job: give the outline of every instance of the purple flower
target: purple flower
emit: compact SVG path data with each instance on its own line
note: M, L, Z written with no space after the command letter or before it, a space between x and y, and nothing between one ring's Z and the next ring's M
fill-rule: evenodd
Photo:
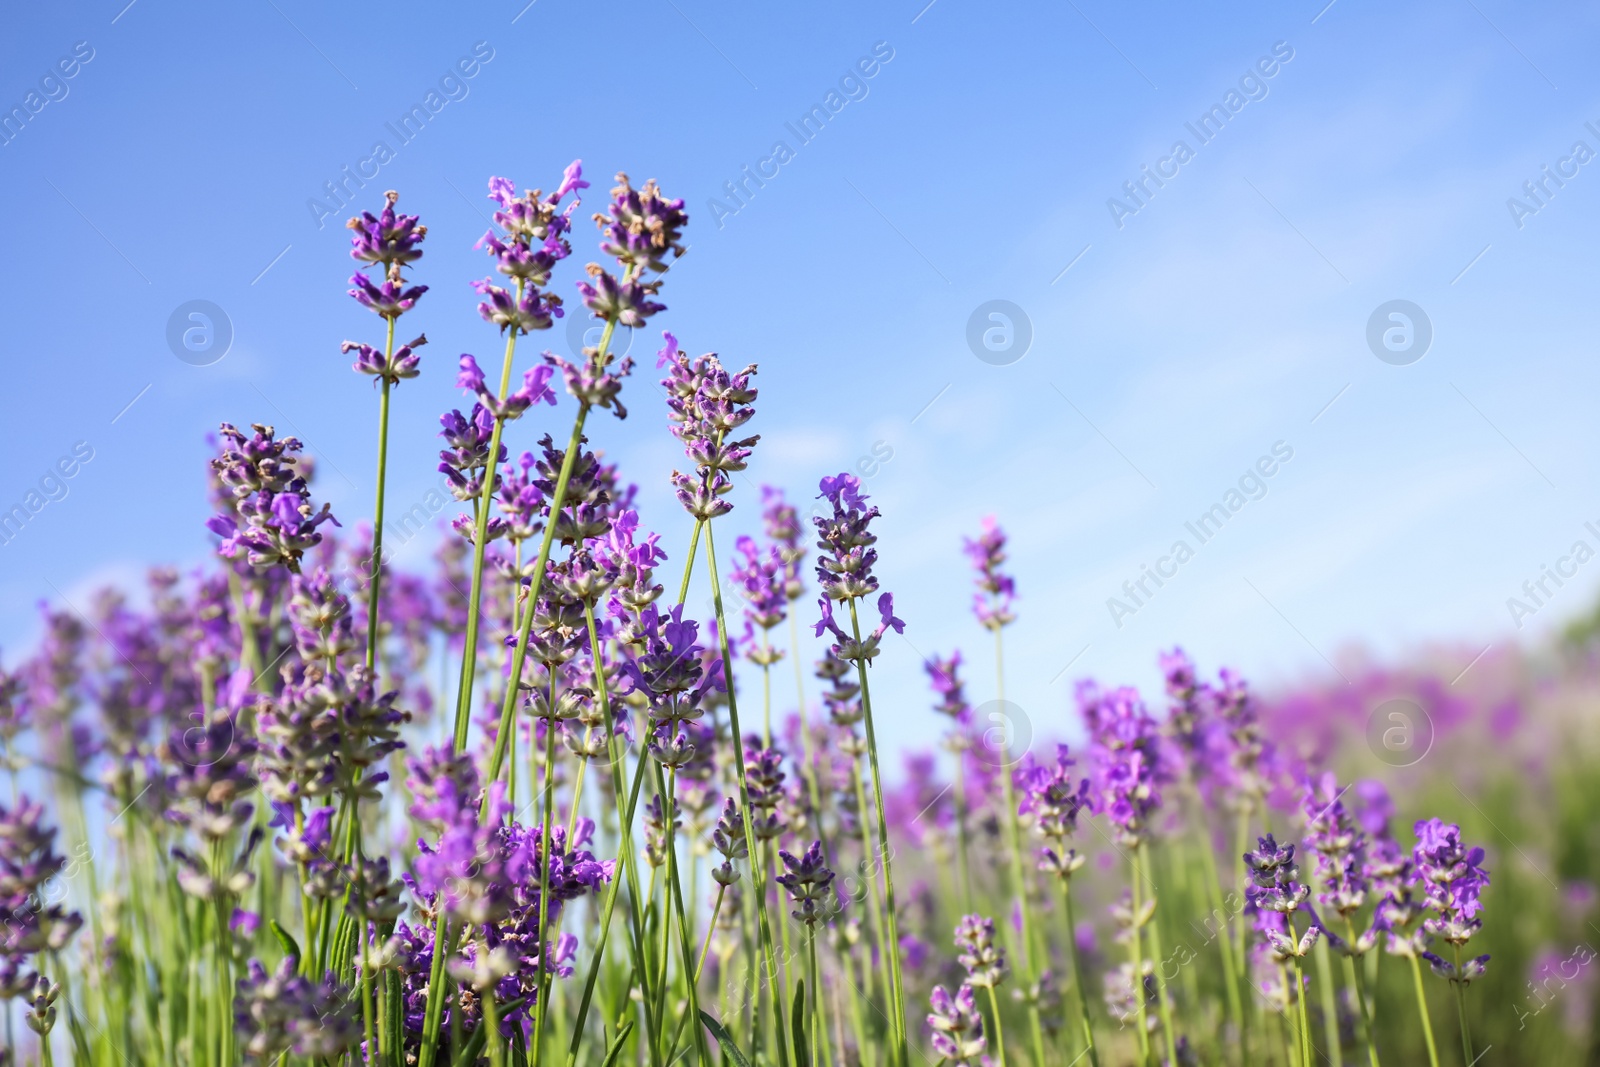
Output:
M1243 858L1252 884L1246 888L1246 896L1249 903L1258 909L1288 915L1299 909L1305 902L1310 892L1309 887L1298 882L1299 868L1294 858L1295 848L1294 844L1279 845L1270 833L1258 840L1258 848L1244 854Z
M683 605L675 605L663 616L652 603L640 616L642 648L624 667L646 700L652 723L662 730L674 733L679 724L699 719L708 694L724 690L720 658L714 658L707 668L698 639L699 627L695 621L682 619Z
M420 297L429 289L426 285L407 286L399 279L398 268L392 268L390 276L379 285L375 285L365 274L358 272L350 277L349 282L353 286L348 293L359 303L385 319L395 319L412 308Z
M954 942L959 951L958 960L967 970L967 986L994 988L1002 982L1008 973L1004 950L995 943L995 925L994 920L970 913L962 918L955 929Z
M964 982L953 997L944 986L935 986L930 996L931 1011L927 1017L933 1051L953 1067L966 1067L987 1062L983 1019L976 1005L972 987Z
M743 612L747 623L747 636L753 634L753 627L759 626L764 632L783 622L786 616L787 598L785 594L786 576L784 563L777 547L770 545L764 554L752 537L740 536L734 545L739 558L729 576L731 583L744 602ZM766 662L774 662L783 655L780 651Z
M556 397L548 384L554 370L547 366L532 368L525 372L522 386L501 400L487 386L484 374L472 355L464 353L460 358L457 387L476 396L478 404L502 421L510 421L520 418L527 408L542 401L552 406L556 405Z
M29 958L41 952L62 950L84 922L78 912L68 912L58 903L44 903L42 889L65 868L65 859L53 849L57 830L44 822L44 808L23 794L11 809L0 805L0 1000L19 994L33 982L33 975L26 970Z
M867 596L877 590L878 582L872 571L878 555L872 547L878 538L869 531L870 524L880 513L877 507L866 507L866 498L860 491L859 479L847 473L821 479L819 499L826 499L832 507L831 515L815 516L813 522L818 532L819 561L815 571L828 599L849 600Z
M950 719L953 727L965 726L970 721L971 709L964 695L964 683L958 674L963 661L960 651L956 649L948 659L941 659L936 655L923 664L935 695L939 698L933 709Z
M1148 831L1148 821L1161 802L1159 787L1166 777L1160 754L1157 727L1135 689L1124 687L1103 694L1087 690L1080 694L1080 704L1090 732L1097 769L1101 808L1113 822L1119 844L1136 848Z
M785 850L779 849L779 856L786 870L785 874L777 876L775 881L787 889L792 900L798 907L791 915L811 928L819 921L828 921L837 909L837 900L828 888L836 876L827 866L820 841L814 841L800 858Z
M587 307L598 317L630 328L643 327L649 317L665 309L664 305L650 299L656 290L656 283L629 280L619 281L607 272L601 271L595 277L594 283L579 281L577 285Z
M571 254L570 244L565 236L570 230L571 215L579 203L575 200L562 210L559 203L571 192L588 186L580 177L581 165L574 160L556 191L545 197L536 189L517 197L509 179L494 177L489 180L489 197L501 205L493 220L504 232L504 239L489 230L477 244L495 258L497 272L517 281L517 292L492 284L487 278L472 285L486 299L479 307L480 316L504 329L524 333L551 327L554 318L562 316L561 298L540 289L548 284L554 266Z
M318 527L327 521L338 525L326 503L319 512L313 508L297 456L303 446L295 437L275 439L273 427L255 424L253 437L247 437L230 424L222 423L219 431L226 444L220 456L210 462L226 510L208 520L206 526L223 539L218 550L227 559L245 558L253 568L282 566L296 574L303 554L323 540Z
M818 598L821 617L815 627L815 634L820 637L826 631L831 632L836 641L830 648L838 658L855 662L869 661L878 655L881 639L888 630L892 629L897 633L904 633L905 622L895 616L893 610L893 594L884 593L878 597L877 604L880 616L880 624L865 637L858 639L851 633L847 634L834 619L832 601L826 596Z
M1454 946L1464 946L1481 927L1481 893L1489 883L1488 873L1481 868L1484 850L1476 847L1469 849L1462 845L1459 826L1433 818L1417 822L1413 828L1418 840L1413 852L1413 884L1420 887L1433 914L1424 921L1423 928L1429 934L1440 937ZM1470 981L1470 976L1456 975L1453 980Z
M776 546L785 566L785 595L788 600L796 600L802 595L803 587L799 577L799 565L808 551L803 542L804 533L795 508L786 502L782 490L768 485L762 485L764 527L766 535Z
M758 392L749 382L758 370L753 363L734 375L727 372L714 353L691 359L677 345L676 337L664 332L665 344L658 354L657 367L668 367L668 376L660 381L666 392L671 431L681 441L697 472L693 475L674 471L671 478L680 501L693 517L705 521L732 510L732 505L722 498L732 489L730 474L744 470L759 435L737 440L729 435L751 419Z
M1056 761L1048 765L1036 762L1030 752L1013 778L1019 792L1019 813L1031 822L1034 830L1046 843L1040 854L1038 868L1068 879L1084 862L1084 858L1065 846L1065 841L1076 832L1078 816L1091 805L1089 778L1072 779L1075 761L1070 757L1068 745L1057 745Z
M669 267L665 258L669 252L676 258L686 250L680 244L683 228L687 222L683 199L668 200L661 196L659 188L652 178L639 190L633 190L626 174L618 173L607 215L595 215L603 236L602 250L615 257L637 277L646 271L661 273Z
M506 459L506 447L501 444L497 456L489 457L494 425L494 415L481 404L475 404L469 417L455 409L439 417L442 429L438 435L444 438L450 447L440 452L441 462L437 468L450 483L452 495L459 501L476 500L481 495L484 473L491 463L498 464Z
M246 975L239 980L234 1003L235 1026L242 1040L241 1051L251 1063L276 1064L288 1054L331 1061L358 1044L362 1035L357 1000L329 974L318 984L297 973L299 960L287 956L274 972L268 973L258 959L250 959Z
M979 591L974 596L974 612L978 620L984 627L997 631L1016 619L1011 607L1015 593L1014 578L1001 572L1000 567L1006 561L1005 546L1008 539L993 515L982 519L982 534L976 539L964 539L963 548L977 573L976 583Z
M419 375L420 357L414 350L428 343L424 334L395 350L391 356L385 357L384 353L369 345L346 340L341 346L341 353L357 352L357 358L352 367L356 372L371 376L377 381L387 381L392 385L397 385L400 381L414 378Z
M1341 800L1344 791L1339 789L1336 776L1329 772L1315 779L1307 778L1303 784L1302 813L1306 822L1305 846L1317 856L1317 875L1322 888L1316 898L1346 920L1365 904L1370 888L1365 865L1366 837L1347 812Z
M398 193L392 190L385 193L385 206L377 217L367 211L349 220L346 225L353 232L351 257L365 264L382 264L387 267L410 264L423 256L421 245L427 233L427 227L418 225L419 217L395 212Z
M783 753L775 748L759 748L759 738L746 738L745 762L748 803L753 811L749 814L753 836L760 841L775 840L785 830L785 820L779 809L785 799L784 784L787 776L783 769Z

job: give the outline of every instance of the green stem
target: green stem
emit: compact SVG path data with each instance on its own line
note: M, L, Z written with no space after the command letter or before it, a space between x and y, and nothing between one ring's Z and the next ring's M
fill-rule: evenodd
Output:
M1347 980L1358 1003L1362 1031L1361 1036L1368 1052L1369 1067L1380 1067L1380 1061L1373 1029L1366 988L1355 958L1345 953L1344 958ZM1344 918L1348 946L1354 948L1356 940L1353 923L1347 914Z
M889 963L891 1010L889 1014L896 1052L894 1063L901 1067L906 1067L909 1062L894 885L892 877L892 849L888 833L878 749L865 659L859 659L857 665L873 782L879 845L883 868L885 892L885 913L888 941L882 950ZM855 599L850 599L849 604L853 637L857 646L861 643L859 619ZM1002 775L1003 779L1009 781L1009 775Z
M994 986L990 984L987 988L987 994L994 1022L994 1026L996 1041L997 1061L1001 1066L1007 1063L1005 1049L1001 1016Z
M540 854L540 899L538 917L538 941L540 960L540 973L538 977L538 997L533 1038L533 1063L542 1063L542 1043L551 970L545 964L548 939L548 896L551 859L552 823L555 817L554 774L554 739L558 729L556 714L556 668L551 666L546 731ZM527 615L531 618L535 604L530 600Z
M1469 1027L1465 997L1465 982L1452 980L1451 984L1455 988L1464 1058L1464 1067L1471 1067L1475 1062ZM1454 944L1453 952L1457 976L1462 973L1461 958L1461 945Z
M369 670L374 670L378 638L379 595L382 565L382 545L385 509L387 446L389 427L391 381L386 371L393 355L396 319L390 316L387 320L387 333L385 351L385 372L381 381L375 510L368 596L366 665Z
M1429 1058L1430 1067L1439 1067L1439 1061L1420 966L1416 956L1412 954L1410 961L1418 1010Z
M590 405L580 402L579 409L562 463L551 508L552 519L547 523L527 595L527 608L523 613L512 658L512 666L501 711L499 730L491 755L487 779L490 783L497 780L505 762L513 724L515 707L537 604L551 551L556 525L555 517L564 505L568 487L581 445L583 431ZM603 342L609 339L611 326L609 322Z
M746 813L743 823L747 849L753 863L759 854L753 828L742 739L743 734L738 715L735 686L731 682L733 661L730 652L711 523L705 523L708 562L719 643L725 678L730 679L727 695L741 811ZM768 982L773 995L779 1067L789 1067L788 1042L785 1032L785 1007L779 994L778 973L765 899L765 886L753 886L757 913L761 948L765 959ZM870 732L870 711L868 720Z
M996 692L1001 714L1005 719L1001 742L1000 765L1003 799L1006 810L1005 822L1010 859L1011 879L1021 920L1021 938L1024 982L1030 985L1036 980L1043 961L1044 952L1035 935L1023 862L1019 811L1016 802L1009 750L1012 725L1006 712L1004 675L1003 628L997 624L993 629L995 638ZM1035 1063L1043 1064L1045 1057L1037 1001L1029 1000L1028 1008Z
M1248 1062L1248 1041L1245 1018L1240 992L1240 971L1233 952L1233 945L1228 927L1230 917L1226 910L1210 829L1201 797L1192 780L1190 786L1192 808L1197 822L1198 848L1202 856L1214 915L1220 913L1221 926L1218 932L1223 965L1227 1006L1239 1034L1243 1059Z
M477 659L477 643L488 523L498 471L498 458L505 420L497 415L494 419L484 473L483 485L476 508L473 544L473 563L461 669L454 723L452 752L462 752L466 746ZM519 330L514 325L508 331L498 398L502 403L509 392L515 348ZM513 674L508 684L508 696L515 696L520 675ZM525 279L518 279L516 299L521 300L526 283ZM547 527L545 543L549 544L555 525L553 521ZM542 576L543 557L540 572L534 579L536 584ZM560 491L555 504L560 505ZM532 596L537 596L537 583Z
M1078 999L1084 1039L1090 1062L1090 1067L1100 1067L1088 1005L1088 992L1084 983L1075 934L1075 923L1070 878L1062 880L1063 895L1067 926L1067 942L1074 983Z
M1148 1029L1148 1016L1143 979L1143 958L1140 916L1142 909L1142 886L1140 874L1140 851L1136 846L1130 855L1132 891L1132 917L1129 941L1131 990L1136 1006L1141 1063L1148 1063L1150 1056L1150 1047Z
M1160 933L1160 923L1153 914L1150 928L1151 950L1157 989L1157 1007L1161 1020L1168 1063L1177 1064L1176 1033L1172 1018L1171 1001L1164 972L1164 956ZM1146 879L1150 878L1149 870L1153 865L1153 857L1151 862L1141 865L1141 872ZM1150 899L1153 904L1157 901L1153 880L1150 885ZM1136 854L1146 847L1142 842L1135 850Z

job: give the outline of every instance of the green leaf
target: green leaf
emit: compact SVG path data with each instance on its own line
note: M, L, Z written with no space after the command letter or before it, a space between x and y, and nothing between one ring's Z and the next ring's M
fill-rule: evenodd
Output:
M803 979L797 979L790 1019L797 1067L809 1067L809 1056L806 1043L805 1006L805 988Z
M612 1067L620 1054L624 1044L634 1027L634 1022L630 1019L622 1026L604 1060L601 1067Z
M269 921L270 928L286 956L298 960L302 958L302 952L297 942L280 924L277 920L273 919Z
M733 1060L735 1067L751 1067L750 1061L738 1047L724 1026L705 1011L701 1009L700 1014L701 1021L717 1040L722 1051Z

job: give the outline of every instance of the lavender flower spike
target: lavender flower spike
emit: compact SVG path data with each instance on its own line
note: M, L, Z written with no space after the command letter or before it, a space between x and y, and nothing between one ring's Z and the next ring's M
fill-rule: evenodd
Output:
M932 1033L930 1042L934 1051L951 1067L970 1067L989 1063L982 1016L976 1006L972 986L964 983L953 997L943 986L935 986L930 996L930 1012L927 1017L927 1024Z
M1015 584L1012 577L1001 572L1000 567L1007 559L1005 548L1008 539L993 515L982 519L982 534L976 540L964 539L964 550L969 557L977 574L975 581L979 591L974 596L974 612L980 624L989 629L997 631L1015 620L1012 604L1015 594Z

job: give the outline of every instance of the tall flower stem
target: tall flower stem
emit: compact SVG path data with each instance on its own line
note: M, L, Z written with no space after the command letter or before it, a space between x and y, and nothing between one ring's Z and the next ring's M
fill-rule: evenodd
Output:
M894 1063L900 1067L908 1065L908 1048L894 886L892 875L892 849L889 839L877 742L865 659L857 659L857 667L861 691L869 761L872 772L879 846L884 876L885 900L885 915L888 938L881 950L888 961L891 1003L889 1015L896 1053ZM861 641L859 618L855 599L849 599L853 639L859 649ZM872 872L872 877L876 882L876 872Z
M1380 1060L1373 1028L1366 986L1361 975L1361 970L1353 956L1346 954L1344 958L1347 982L1350 986L1358 1002L1362 1032L1362 1039L1367 1048L1369 1067L1380 1067ZM1344 919L1348 945L1355 946L1356 937L1352 920L1347 914Z
M1129 948L1131 971L1130 977L1131 993L1135 1001L1139 1036L1140 1063L1148 1063L1150 1055L1147 1006L1144 992L1142 939L1140 917L1142 910L1142 881L1140 875L1140 849L1135 847L1130 855L1132 892L1132 920L1130 926Z
M987 994L994 1022L998 1063L1003 1065L1007 1062L1006 1058L1002 1020L994 985L987 986Z
M1300 956L1296 955L1293 959L1295 990L1301 1042L1301 1055L1303 1067L1313 1067L1314 1051L1305 992L1305 980ZM1291 943L1298 945L1300 936L1295 927L1292 913L1285 916Z
M540 865L538 925L538 945L540 968L533 1039L533 1062L540 1063L551 970L547 962L549 910L549 878L551 865L552 823L555 817L554 742L559 720L555 716L557 696L557 669L553 664L548 668L550 677L544 758L544 773L539 855ZM535 605L530 601L526 614L531 618ZM530 749L535 742L530 735Z
M1151 953L1155 964L1154 970L1157 988L1157 1005L1162 1024L1163 1036L1169 1063L1177 1063L1176 1036L1172 1018L1171 1001L1163 969L1163 952L1160 931L1160 922L1153 917L1150 926ZM1140 865L1143 876L1148 880L1153 862L1147 862ZM1156 901L1154 884L1151 880L1150 898L1153 905ZM1146 847L1142 842L1135 850L1136 856Z
M1475 1062L1469 1027L1465 997L1465 982L1452 980L1451 984L1455 989L1464 1058L1464 1064L1471 1067ZM1461 948L1459 944L1453 945L1456 974L1462 974L1461 955Z
M1044 957L1044 950L1035 938L1022 855L1020 816L1015 799L1015 787L1012 779L1010 749L1012 725L1006 712L1004 674L1003 627L997 624L993 627L995 638L996 689L1001 715L1006 718L1001 743L1001 776L1003 799L1007 814L1005 822L1011 870L1011 877L1021 921L1022 957L1024 962L1023 979L1030 985L1036 980ZM1037 1000L1029 999L1028 1008L1035 1063L1043 1064L1045 1057Z
M528 609L523 614L513 654L513 663L501 711L499 732L491 757L487 780L491 783L497 779L504 761L522 669L525 662L532 621L553 544L557 517L565 503L567 491L580 447L590 404L580 399L572 432L563 459L550 509L551 520L547 522L528 592ZM604 365L617 322L614 317L607 317L593 359L596 365ZM456 729L458 750L464 745L467 721L458 705ZM634 271L631 265L624 273L623 282L631 280ZM469 626L476 620L475 610L468 618ZM491 447L491 458L497 454L497 444ZM502 397L509 382L508 376L502 386Z
M857 806L857 828L861 853L861 871L868 876L869 920L873 936L879 947L880 958L888 955L882 895L873 866L873 853L867 819L868 806L859 756L852 760L852 774ZM873 995L876 981L880 978L871 967L864 967L864 990L869 998ZM890 983L884 979L884 990L886 999L892 996Z
M1070 879L1062 879L1063 900L1067 927L1067 943L1075 990L1077 996L1084 1039L1091 1067L1100 1067L1088 1005L1088 992L1084 983L1075 934L1075 922Z
M747 813L743 823L747 849L753 864L759 853L754 835L753 821L749 816L750 806L747 775L735 688L731 679L732 658L730 652L712 526L705 523L709 575L711 580L719 646L724 668L724 677L728 679L727 696L741 810ZM788 1039L785 1034L785 1007L779 994L779 980L771 930L767 912L765 886L755 885L754 891L761 947L765 960L768 983L772 992L779 1067L789 1067Z
M1235 958L1228 925L1232 917L1226 910L1210 829L1205 816L1205 809L1199 791L1190 779L1190 788L1198 838L1198 849L1202 855L1206 877L1206 885L1214 912L1221 912L1220 951L1223 964L1226 998L1229 1013L1239 1034L1243 1059L1247 1062L1249 1058L1247 1028L1240 992L1240 964Z
M455 713L452 751L461 752L466 746L476 669L478 634L488 522L498 470L498 458L505 422L503 415L495 414L484 474L484 482L475 509L473 558L461 671ZM502 403L509 392L519 329L513 326L508 329L502 372L497 396ZM508 684L508 694L515 693L520 676L514 674ZM522 299L526 283L525 279L517 279L517 301ZM553 522L545 533L547 546L553 533ZM535 576L535 584L542 576L542 558L540 573Z
M598 935L577 1013L567 1060L568 1067L576 1065L588 1011L599 975L610 924L620 887L627 879L636 904L630 913L631 922L638 925L638 887L633 883L635 867L631 830L644 773L641 767L630 789L628 785L624 743L616 734L605 677L602 668L601 648L592 605L586 602L585 611L592 655L596 664L596 678L601 709L607 734L614 799L618 801L619 827L619 872L614 874L603 901ZM637 950L639 934L634 929L635 970L642 965L642 957ZM620 802L623 795L627 796L625 808Z
M1430 1067L1439 1067L1439 1060L1429 1013L1420 965L1415 955L1411 955L1410 961L1418 1010L1429 1058Z
M382 546L385 505L386 476L391 384L390 376L386 373L382 376L379 409L379 430L373 535L371 551L367 614L366 667L374 669L377 649L379 600L383 553ZM390 316L387 320L385 359L386 370L393 356L396 319Z

